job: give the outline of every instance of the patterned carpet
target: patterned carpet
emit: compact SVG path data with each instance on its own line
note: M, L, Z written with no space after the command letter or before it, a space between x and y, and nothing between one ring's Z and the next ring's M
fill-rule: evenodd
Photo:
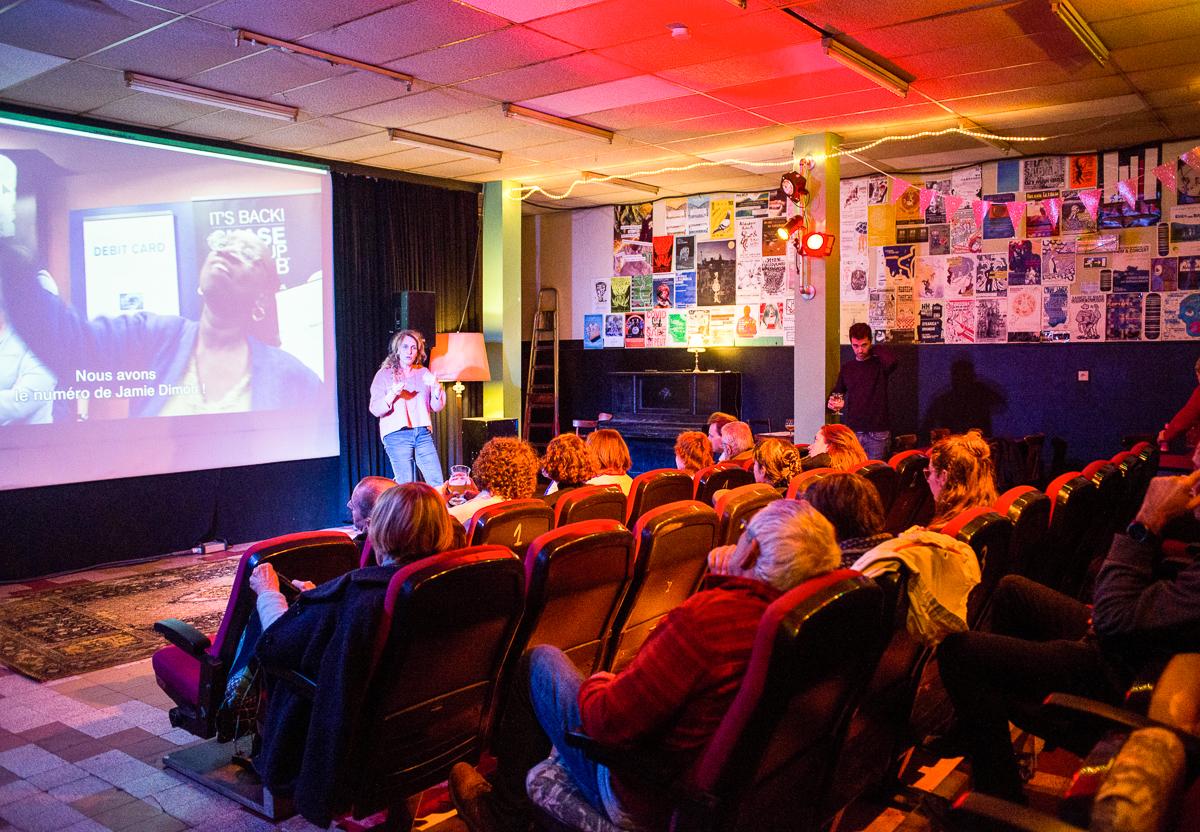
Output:
M42 682L126 663L149 656L166 642L152 630L154 622L167 616L182 619L206 633L215 632L222 616L239 559L234 557L91 582L77 583L0 600L0 662L18 672Z

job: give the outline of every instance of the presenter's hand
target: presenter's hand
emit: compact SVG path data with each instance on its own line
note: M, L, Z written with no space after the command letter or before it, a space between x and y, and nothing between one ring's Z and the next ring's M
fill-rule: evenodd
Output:
M265 591L280 592L280 587L279 578L273 567L269 564L259 564L253 571L249 581L250 587L256 594L261 594Z

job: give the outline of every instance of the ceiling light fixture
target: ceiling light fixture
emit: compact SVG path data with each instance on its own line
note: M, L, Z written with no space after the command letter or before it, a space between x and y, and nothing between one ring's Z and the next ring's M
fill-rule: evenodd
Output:
M844 66L873 81L882 87L901 97L907 97L909 82L848 46L829 37L824 37L821 41L825 54Z
M1051 10L1066 26L1101 65L1106 64L1109 57L1109 51L1091 27L1067 0L1055 0L1050 3Z
M123 75L126 87L133 90L256 115L284 121L297 122L299 111L297 107L282 105L214 90L126 71Z
M547 126L571 132L611 144L615 134L608 130L535 110L511 103L503 103L504 116L540 125Z
M582 171L581 174L585 182L606 182L629 189L637 190L657 195L660 189L656 186L649 184L629 179L609 176L598 172L588 171Z
M432 149L463 154L498 162L502 161L502 152L496 150L438 137L421 134L391 127L388 131L389 141L425 147Z
M680 22L666 23L666 27L673 38L680 39L686 39L690 37L690 33L686 24Z
M246 43L273 48L286 53L298 54L314 58L335 66L342 66L378 74L406 84L408 91L411 91L414 77L410 75L375 65L340 56L269 36L242 29L236 29L236 44Z

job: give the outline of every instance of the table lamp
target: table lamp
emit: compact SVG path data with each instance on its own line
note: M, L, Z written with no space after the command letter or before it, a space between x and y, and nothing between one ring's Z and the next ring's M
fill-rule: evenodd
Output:
M706 351L705 342L705 337L701 334L695 333L688 336L688 344L687 351L695 355L695 361L692 372L699 372L699 356Z

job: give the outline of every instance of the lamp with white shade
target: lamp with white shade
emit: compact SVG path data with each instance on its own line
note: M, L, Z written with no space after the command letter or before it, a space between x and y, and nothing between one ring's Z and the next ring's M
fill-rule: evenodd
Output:
M437 333L435 345L430 355L430 369L440 382L454 382L452 388L456 395L456 404L454 429L456 434L456 460L461 461L463 456L462 441L462 395L465 389L464 381L491 381L491 375L483 333L473 332Z

